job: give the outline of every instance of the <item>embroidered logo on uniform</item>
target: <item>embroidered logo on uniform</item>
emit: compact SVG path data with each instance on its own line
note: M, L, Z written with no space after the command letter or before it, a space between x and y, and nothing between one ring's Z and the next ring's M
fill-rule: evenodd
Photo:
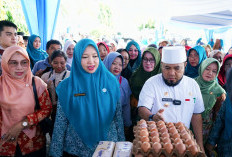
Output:
M107 92L107 90L108 89L104 88L103 87L102 92L106 93L104 92Z
M164 96L168 96L168 92L164 92Z
M165 102L164 107L169 107L169 105L170 104L166 103Z
M190 99L185 99L185 101L190 101Z

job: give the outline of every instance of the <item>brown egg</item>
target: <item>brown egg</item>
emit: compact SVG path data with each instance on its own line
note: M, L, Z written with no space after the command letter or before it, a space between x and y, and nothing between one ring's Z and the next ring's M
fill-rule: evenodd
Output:
M171 143L171 141L169 137L164 137L163 139L162 137L162 142L165 143Z
M145 123L147 122L143 119L142 119L136 123L139 124Z
M170 135L166 132L165 132L161 134L161 138L162 136L163 138L166 137L170 138Z
M183 131L186 130L184 126L181 126L178 128L181 133Z
M186 149L185 145L181 142L176 144L175 143L175 147L179 153L179 154L183 154L186 150Z
M161 125L165 125L165 122L161 120L157 122L157 126Z
M152 145L152 147L156 153L160 153L158 152L160 151L162 147L160 143L156 142Z
M153 128L148 131L152 132L154 132L152 131L158 132L157 128Z
M163 154L162 154L158 157L167 157Z
M153 132L150 132L150 136L153 137L159 137L159 133L155 131L151 131Z
M154 125L152 124L156 125L155 121L147 121L148 126L149 125Z
M181 143L183 143L183 141L179 138L177 138L174 140L174 144Z
M190 139L191 139L191 136L187 133L185 133L181 135L181 138L185 140Z
M180 135L187 133L188 133L187 130L182 130L180 133Z
M142 136L148 136L149 134L147 130L143 130L139 132L139 135Z
M199 152L197 146L195 145L191 145L187 148L191 153L193 155L195 155Z
M174 127L174 124L172 122L168 122L166 126L169 128Z
M159 129L159 130L161 134L164 133L168 133L168 131L166 127L163 127Z
M145 157L140 153L138 154L136 154L135 157Z
M171 134L171 136L173 139L180 138L180 135L177 133L173 133L175 134Z
M148 151L151 147L150 143L148 142L143 142L141 146L141 148L145 153L148 152Z
M155 128L156 128L158 127L154 124L153 124L149 125L149 127L150 129Z
M178 133L177 129L175 127L171 127L170 129L169 127L169 132L172 134Z
M173 145L170 143L165 143L163 146L164 148L167 152L168 153L170 154L171 153L173 149Z
M187 146L194 145L195 145L195 142L191 139L187 139L186 141L185 139L185 143Z
M175 124L176 128L180 128L178 127L183 126L185 125L181 122L179 122Z
M148 136L142 136L141 138L140 136L140 140L143 144L143 142L149 142L150 141Z
M154 143L157 142L160 142L160 138L155 136L150 140Z

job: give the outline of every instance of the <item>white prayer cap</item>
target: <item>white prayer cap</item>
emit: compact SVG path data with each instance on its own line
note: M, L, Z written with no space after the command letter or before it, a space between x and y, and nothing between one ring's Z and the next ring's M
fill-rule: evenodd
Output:
M171 64L176 64L185 62L187 58L186 56L186 52L184 47L182 46L172 46L168 47L163 47L162 52L162 57L161 61L164 63Z

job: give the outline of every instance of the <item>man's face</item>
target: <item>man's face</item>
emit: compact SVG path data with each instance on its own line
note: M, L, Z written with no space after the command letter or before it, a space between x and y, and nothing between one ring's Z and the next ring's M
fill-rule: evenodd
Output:
M8 46L9 47L13 45L16 45L17 43L17 33L15 28L13 27L5 27L7 26L3 27L3 31L1 32L0 33L0 46L2 46L5 50Z
M182 77L184 75L184 71L186 64L186 62L183 63L173 64L160 63L162 64L162 73L164 78L168 83L173 84L177 83Z
M55 50L61 50L61 45L57 44L51 44L49 48L48 47L47 52L49 56L50 57Z

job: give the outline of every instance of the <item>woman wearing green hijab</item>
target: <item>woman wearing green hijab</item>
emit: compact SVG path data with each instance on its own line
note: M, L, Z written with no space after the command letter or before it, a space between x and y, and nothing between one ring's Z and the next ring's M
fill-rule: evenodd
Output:
M203 127L203 134L204 140L203 138L204 143L207 141L209 133L215 120L217 112L218 112L220 108L222 103L225 99L226 97L225 93L226 94L225 90L221 87L215 79L217 76L219 72L220 68L220 64L216 59L212 58L206 58L208 59L204 60L200 66L199 71L199 76L195 79L200 87L204 103L205 109L206 110L202 113Z
M157 49L153 48L154 47L150 47L146 49L145 49L143 54L142 57L142 61L138 69L133 73L131 78L130 81L130 85L132 93L131 98L131 105L132 113L131 111L132 117L133 123L134 123L137 116L136 112L139 96L141 90L145 82L151 77L159 73L160 73L160 61L161 59L160 54Z

